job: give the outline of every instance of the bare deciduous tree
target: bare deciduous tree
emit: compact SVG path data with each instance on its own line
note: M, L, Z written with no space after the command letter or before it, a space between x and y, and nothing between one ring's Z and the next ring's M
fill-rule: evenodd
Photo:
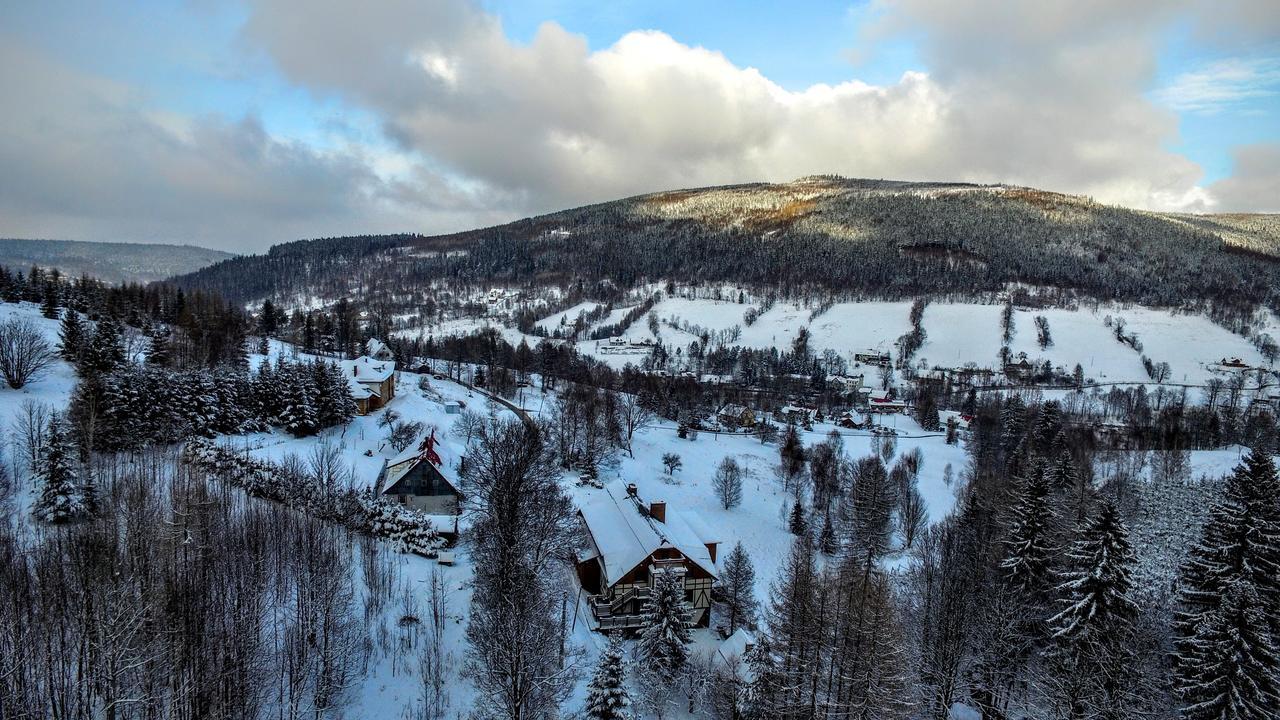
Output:
M622 445L633 458L633 438L635 433L649 424L653 418L653 413L641 403L639 394L620 394L617 404L618 419L620 424Z
M39 329L31 321L14 318L0 324L0 370L9 386L14 389L19 389L42 376L56 360L56 354Z

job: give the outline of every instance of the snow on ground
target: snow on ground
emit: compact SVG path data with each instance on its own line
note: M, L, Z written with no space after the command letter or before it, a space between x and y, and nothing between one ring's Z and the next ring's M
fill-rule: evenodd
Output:
M1024 351L1032 361L1046 361L1069 370L1079 363L1088 377L1098 382L1151 383L1141 361L1142 355L1171 365L1170 383L1202 384L1215 375L1211 366L1224 358L1238 357L1251 365L1265 365L1265 361L1246 338L1231 332L1204 316L1150 308L1103 305L1098 308L1028 310L1015 308L1014 336L1010 346L1015 355ZM872 302L838 303L811 320L813 309L792 303L777 303L747 327L742 316L752 305L712 299L666 298L653 308L663 323L659 337L668 345L683 346L697 338L670 325L685 323L715 332L739 326L740 338L728 343L754 348L789 350L800 327L809 327L810 347L816 354L831 348L853 365L852 354L870 349L893 351L896 340L909 330L910 302ZM932 366L956 367L971 363L984 367L997 367L1001 341L1000 318L1003 306L968 303L930 303L922 320L928 338L914 360ZM616 367L643 359L632 354L608 352L607 343L581 342L578 349ZM1106 316L1125 319L1126 334L1136 333L1144 351L1140 353L1115 339L1112 329L1104 325ZM1045 349L1039 348L1034 320L1037 314L1047 318L1053 344ZM643 318L624 332L624 338L654 338ZM1271 324L1280 322L1272 315L1260 328L1280 334Z
M67 362L57 358L47 370L20 389L12 389L0 378L0 431L8 438L15 428L15 422L27 402L42 403L54 412L66 411L77 381L75 369ZM35 481L26 471L23 463L13 456L19 452L16 439L8 444L6 453L0 459L16 477L13 518L28 518L37 492ZM19 304L6 303L0 304L0 322L7 322L13 319L30 322L39 329L52 350L58 348L60 321L43 318L38 305L24 302Z
M699 433L697 441L678 439L674 425L660 423L637 434L634 444L634 458L620 452L616 467L601 469L602 481L635 482L643 501L666 500L668 508L693 509L722 537L721 561L736 542L742 542L755 564L757 579L757 598L764 598L795 538L788 531L785 511L792 499L773 472L779 461L777 444L762 444L753 437L741 434ZM952 511L965 461L963 447L946 444L943 437L924 434L912 420L903 416L897 420L901 430L926 436L897 438L897 456L919 447L924 456L919 487L929 506L930 519L937 522ZM746 472L742 505L725 511L716 497L711 483L718 465L725 457L733 457ZM871 454L872 440L870 433L840 430L846 453L855 458ZM823 441L833 426L818 424L813 431L800 433L807 446ZM664 453L679 453L684 467L668 477L661 462ZM575 502L604 490L569 483L565 484ZM943 482L944 469L950 463L956 480L949 486Z
M556 329L564 327L571 327L580 315L596 310L602 304L594 301L583 301L563 311L538 320L535 325L552 334Z
M21 389L14 390L0 379L0 427L8 429L26 400L47 403L61 411L67 407L77 379L74 367L58 358L48 370ZM14 319L31 322L38 328L51 348L56 351L59 341L60 321L44 318L38 305L24 302L16 304L6 303L0 304L0 323Z
M694 441L678 439L673 424L657 422L636 434L633 457L622 452L600 469L603 481L635 482L644 500L665 500L670 507L696 510L722 538L721 560L739 540L751 555L757 574L756 597L765 599L792 542L783 511L789 497L774 474L779 448L745 435L700 433ZM277 460L292 452L305 460L318 442L338 443L351 470L352 486L364 488L374 481L384 461L395 454L378 422L389 410L435 429L444 457L457 459L463 442L451 432L457 416L445 413L444 402L461 401L470 409L502 416L510 410L453 381L429 379L425 390L418 387L421 375L399 372L396 398L385 408L312 438L298 439L280 431L223 438L259 457ZM471 569L464 537L452 568L418 556L389 553L402 590L378 620L397 638L397 619L415 603L423 611L430 577L437 569L444 578L449 609L445 643L449 650L454 714L468 710L474 690L460 672L466 651L465 630ZM1199 358L1235 354L1252 359L1240 344L1245 342L1201 318L1133 310L1121 312L1154 358L1167 349L1176 372L1192 373ZM904 434L896 439L897 456L918 447L924 455L919 488L927 503L930 521L939 521L953 510L967 460L962 445L947 445L940 435L924 433L909 416L888 416L883 422ZM907 303L846 303L831 308L812 324L815 348L838 345L846 352L887 346L907 328ZM999 306L937 305L925 312L930 341L921 354L936 362L954 364L946 353L963 355L964 344L981 347L998 334ZM348 699L351 708L369 716L396 717L418 697L420 680L415 662L388 654L380 655ZM1066 358L1080 349L1094 351L1097 365L1117 374L1134 372L1125 365L1138 355L1114 340L1098 312L1044 311L1057 344L1049 350ZM75 383L74 369L59 361L48 375L21 390L0 389L0 421L6 431L24 399L37 399L65 409ZM754 345L789 345L795 328L808 322L809 310L788 305L770 310L742 338ZM683 300L670 306L675 316L717 331L738 323L746 306L727 302ZM711 482L716 467L724 457L734 457L747 471L742 505L726 511L717 503ZM591 632L579 621L570 640L584 649L582 681L564 709L578 710L604 637ZM1191 477L1221 477L1241 461L1242 448L1192 452ZM36 305L0 305L0 321L16 316L35 322L55 344L59 323L42 318ZM873 440L869 432L840 430L845 452L854 459L871 453ZM549 410L552 397L527 387L517 401L536 417ZM1018 312L1014 350L1035 345L1030 313ZM576 473L567 473L563 484L575 502L602 491L575 484ZM660 460L669 451L680 454L684 466L669 479ZM833 426L822 424L801 434L806 446L822 441ZM709 630L695 633L698 648L712 648L714 635ZM271 354L297 355L291 347L272 342ZM1179 343L1195 345L1181 352L1175 365L1172 351ZM943 482L946 466L952 466L953 483ZM649 333L642 320L632 330ZM255 366L265 358L256 355L250 358ZM903 558L891 558L890 565L900 565ZM674 331L664 325L664 338ZM958 707L953 716L966 717Z

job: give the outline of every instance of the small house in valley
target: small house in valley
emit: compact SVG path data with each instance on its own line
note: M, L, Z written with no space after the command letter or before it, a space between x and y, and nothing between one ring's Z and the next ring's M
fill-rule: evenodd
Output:
M378 360L366 355L352 360L342 361L340 365L348 380L357 408L358 413L362 415L385 406L395 396L395 362L388 360Z
M732 429L739 428L751 428L755 426L756 422L756 417L753 410L742 405L730 404L726 404L717 414L717 418L720 423Z
M1036 369L1034 364L1029 361L1025 353L1019 353L1016 361L1008 362L1004 364L1003 369L1004 374L1009 381L1016 382L1025 382L1029 381L1034 377Z
M415 443L395 457L385 462L377 482L381 494L409 507L434 515L458 515L462 493L456 480L444 461L433 431L419 443Z
M366 355L369 357L379 361L389 361L395 358L390 348L383 342L375 338L370 338L366 343Z
M716 564L720 539L696 512L669 507L662 501L643 502L639 497L635 485L624 486L616 482L595 493L580 506L579 513L585 536L584 547L577 557L577 577L598 630L605 631L637 629L643 624L644 611L652 590L654 571L669 570L677 572L696 627L709 627L712 588L718 577Z
M898 414L905 413L908 408L907 404L903 401L891 397L891 392L884 390L877 390L872 392L868 401L868 411L873 414Z

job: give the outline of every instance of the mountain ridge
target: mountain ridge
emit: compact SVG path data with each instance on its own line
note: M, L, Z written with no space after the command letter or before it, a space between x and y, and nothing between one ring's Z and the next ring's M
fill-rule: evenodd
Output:
M364 294L370 286L421 285L436 281L521 284L584 282L630 287L652 280L727 281L798 291L902 297L932 293L987 293L1020 283L1098 298L1174 306L1190 301L1280 306L1280 215L1179 215L1108 206L1084 197L1012 185L846 179L833 176L813 176L786 183L754 183L663 191L552 212L494 226L434 236L411 234L304 240L275 246L265 254L230 259L173 280L180 285L213 289L244 302L305 292L320 298Z
M21 268L37 265L45 269L56 268L65 275L88 274L107 282L149 282L191 272L219 261L234 258L234 254L197 246L163 243L126 243L26 238L0 238L0 265Z

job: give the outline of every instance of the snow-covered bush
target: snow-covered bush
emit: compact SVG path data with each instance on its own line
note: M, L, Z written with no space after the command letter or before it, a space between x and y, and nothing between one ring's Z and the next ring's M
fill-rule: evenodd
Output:
M183 462L241 489L252 496L272 500L328 521L340 524L355 532L369 535L390 542L403 552L431 555L445 544L427 515L387 499L350 489L327 489L297 468L239 454L232 449L204 439L196 439L187 443L183 451Z

